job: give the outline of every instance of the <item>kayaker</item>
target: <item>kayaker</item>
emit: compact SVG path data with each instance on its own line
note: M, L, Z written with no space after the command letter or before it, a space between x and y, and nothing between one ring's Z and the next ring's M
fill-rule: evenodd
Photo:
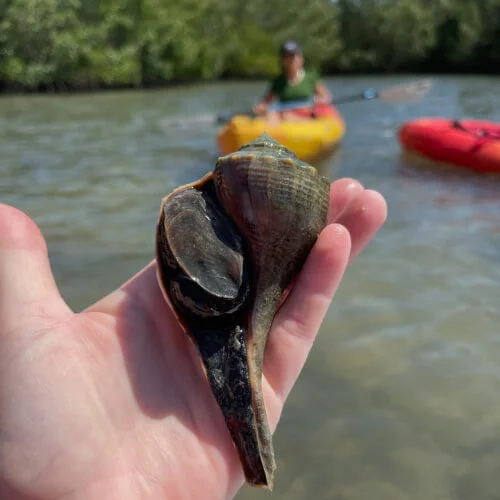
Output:
M304 60L302 50L299 44L293 40L289 40L280 47L280 60L282 71L271 83L268 92L261 102L254 107L254 114L259 115L265 115L272 120L279 119L294 120L307 119L316 114L320 114L322 109L332 100L332 94L321 81L319 75L315 72L304 69ZM286 111L277 112L270 109L270 105L276 98L280 104L314 100L315 106L309 106Z

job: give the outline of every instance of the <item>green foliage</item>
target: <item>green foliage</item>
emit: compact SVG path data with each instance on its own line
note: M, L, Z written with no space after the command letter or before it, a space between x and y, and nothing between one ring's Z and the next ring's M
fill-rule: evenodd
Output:
M161 0L0 0L0 86L34 89L115 86L139 86L185 80L208 80L228 76L242 77L271 76L278 72L277 47L287 38L297 39L303 46L308 66L327 72L348 71L449 70L497 71L500 60L500 0L307 0L179 0L168 2Z
M226 70L227 74L239 75L247 77L254 77L266 75L276 75L279 71L279 66L276 54L275 42L270 34L249 19L245 19L241 21L238 32L239 36L233 42L230 57L228 58Z
M29 86L53 82L60 76L66 76L77 69L81 53L78 41L80 26L76 13L79 6L79 0L12 0L3 12L0 21L0 43L2 47L2 61L0 78Z

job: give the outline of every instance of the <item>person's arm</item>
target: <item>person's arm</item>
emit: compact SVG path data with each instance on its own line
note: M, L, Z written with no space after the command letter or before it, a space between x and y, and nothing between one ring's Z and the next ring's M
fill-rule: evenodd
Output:
M265 96L258 104L254 106L254 113L257 115L261 115L266 114L270 103L279 96L280 90L283 84L282 79L282 74L273 80L272 81Z
M276 95L271 89L259 103L255 105L253 109L255 114L258 115L265 114L267 111L269 105L276 97Z
M316 82L315 91L315 99L316 103L329 103L333 100L333 95L321 81Z

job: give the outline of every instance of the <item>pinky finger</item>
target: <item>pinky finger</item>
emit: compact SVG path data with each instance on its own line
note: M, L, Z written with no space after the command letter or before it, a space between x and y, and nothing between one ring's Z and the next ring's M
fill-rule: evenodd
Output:
M387 206L385 200L381 194L372 190L365 190L352 200L344 211L335 222L343 225L348 230L351 237L352 245L350 260L351 261L361 253L384 223L387 216Z

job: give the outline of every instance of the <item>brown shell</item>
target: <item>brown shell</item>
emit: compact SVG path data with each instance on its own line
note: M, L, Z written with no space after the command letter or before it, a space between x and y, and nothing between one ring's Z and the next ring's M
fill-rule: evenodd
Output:
M272 488L275 466L271 432L268 425L261 387L264 353L271 326L284 292L298 273L320 232L326 225L329 206L329 181L310 166L298 160L295 154L275 141L266 133L236 152L218 159L214 172L197 182L177 189L163 200L157 231L157 254L159 283L182 325L198 347L214 395L224 415L229 431L238 450L247 482Z

